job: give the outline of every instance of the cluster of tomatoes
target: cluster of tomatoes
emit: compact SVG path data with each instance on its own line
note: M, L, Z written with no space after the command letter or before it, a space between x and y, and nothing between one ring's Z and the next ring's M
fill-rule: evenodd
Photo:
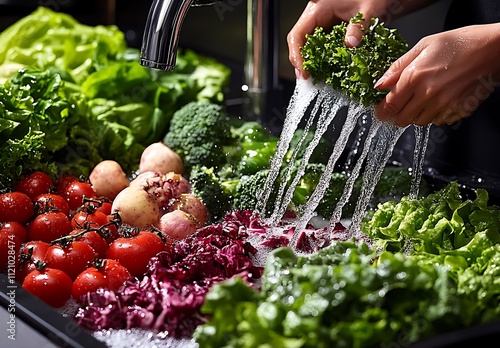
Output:
M119 215L111 212L112 201L105 197L98 197L89 181L70 176L62 176L56 183L46 174L40 171L34 171L18 181L11 191L0 194L0 270L21 284L23 288L53 307L61 307L71 298L79 302L84 295L102 288L116 290L130 277L140 277L146 270L149 259L161 251L171 247L161 235L155 231L137 230L121 223Z

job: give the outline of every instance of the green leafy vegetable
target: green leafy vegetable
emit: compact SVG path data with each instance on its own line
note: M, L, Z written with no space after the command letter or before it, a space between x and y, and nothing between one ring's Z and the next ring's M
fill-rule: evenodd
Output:
M115 26L89 26L81 24L68 14L54 12L48 8L40 6L31 14L18 21L2 32L0 36L0 45L2 49L0 53L0 77L9 78L14 66L18 67L25 66L35 67L42 70L53 69L61 73L70 81L80 84L93 72L117 60L126 51L126 44L123 33Z
M420 199L411 200L406 195L399 202L391 201L379 204L376 209L368 213L361 226L362 230L375 241L376 247L393 251L408 250L424 251L430 253L438 254L444 250L452 250L460 248L466 245L480 232L484 232L492 243L498 243L500 239L500 209L495 206L487 206L488 194L484 189L477 189L477 200L463 200L458 183L452 182L440 190Z
M342 23L333 27L332 31L328 33L322 28L316 28L313 34L307 36L307 41L301 49L301 53L304 59L303 67L313 78L315 82L322 82L330 85L335 89L345 92L350 98L358 100L364 105L371 105L379 102L387 92L374 90L374 84L394 61L407 51L408 45L399 34L396 29L390 29L386 27L377 18L371 18L371 25L367 28L360 44L355 48L347 47L344 41L347 23ZM358 14L357 18L362 15Z
M403 334L407 343L464 326L466 318L461 311L469 304L459 298L455 284L446 267L435 264L422 265L415 259L407 258L402 254L382 253L379 257L364 244L356 245L351 242L339 242L309 257L298 257L288 248L277 249L269 255L262 281L261 293L255 293L241 281L235 280L215 285L207 296L202 310L213 318L197 329L194 336L197 342L204 347L268 347L270 342L277 347L368 347L396 342Z
M50 153L60 150L66 145L69 126L73 117L69 109L69 104L64 95L63 84L59 75L48 72L41 72L31 69L25 69L16 74L13 78L0 87L0 162L2 166L0 172L0 187L9 187L22 173L24 168L28 166L32 169L45 169L50 174L55 175L55 166L48 163Z

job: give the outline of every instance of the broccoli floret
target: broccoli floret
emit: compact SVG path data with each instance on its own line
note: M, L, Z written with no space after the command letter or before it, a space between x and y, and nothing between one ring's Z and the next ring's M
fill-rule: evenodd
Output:
M208 101L195 101L187 104L175 112L170 123L169 129L163 140L165 144L169 146L181 156L188 172L195 165L218 168L222 166L226 163L226 158L223 146L231 144L232 140L230 128L230 121L228 116L222 106Z
M222 184L233 197L233 208L236 210L251 210L255 209L260 196L259 195L265 184L269 171L268 169L263 169L254 174L248 175L244 175L239 179L229 181ZM276 190L273 189L273 191L270 195L266 209L266 214L270 213L276 198Z
M229 195L225 191L219 178L214 171L214 168L208 168L204 166L193 166L190 172L189 181L191 183L192 193L200 199L201 199L209 211L210 215L210 220L214 222L218 221L224 217L227 212L231 209L231 200Z
M326 165L322 163L307 163L304 174L295 188L292 202L296 209L298 209L300 214L300 207L307 202L314 191L322 175L326 168ZM329 219L344 190L345 185L347 181L347 175L339 172L333 172L329 185L323 197L317 207L316 211L321 217ZM301 161L296 161L291 172L290 181L296 176Z

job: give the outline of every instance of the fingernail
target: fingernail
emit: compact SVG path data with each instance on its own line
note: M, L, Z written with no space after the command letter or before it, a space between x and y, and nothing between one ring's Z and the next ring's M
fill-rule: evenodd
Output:
M374 88L377 89L385 82L386 78L387 77L383 76L375 83Z
M295 68L295 75L297 79L307 79L308 75L304 70L301 70L297 68Z
M358 38L352 35L348 35L346 39L350 46L353 47L357 47L359 45L360 41Z

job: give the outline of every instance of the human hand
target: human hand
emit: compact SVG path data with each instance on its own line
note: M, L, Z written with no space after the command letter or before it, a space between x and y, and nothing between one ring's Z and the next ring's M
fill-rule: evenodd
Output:
M289 50L289 59L295 70L297 78L308 78L308 73L302 68L303 59L300 52L300 48L306 43L306 34L312 34L317 27L331 28L342 21L347 22L358 13L362 13L365 21L349 24L347 28L345 42L348 47L355 47L360 43L363 33L362 28L369 25L369 20L382 10L385 6L386 1L380 0L375 0L369 1L363 0L310 0L307 5L301 16L294 26L288 34L287 39Z
M374 86L382 90L391 89L383 101L376 106L375 115L379 120L392 122L399 126L406 126L413 123L422 126L432 123L436 125L452 124L460 119L468 116L492 93L500 78L500 23L465 27L425 37L409 51L395 62Z

